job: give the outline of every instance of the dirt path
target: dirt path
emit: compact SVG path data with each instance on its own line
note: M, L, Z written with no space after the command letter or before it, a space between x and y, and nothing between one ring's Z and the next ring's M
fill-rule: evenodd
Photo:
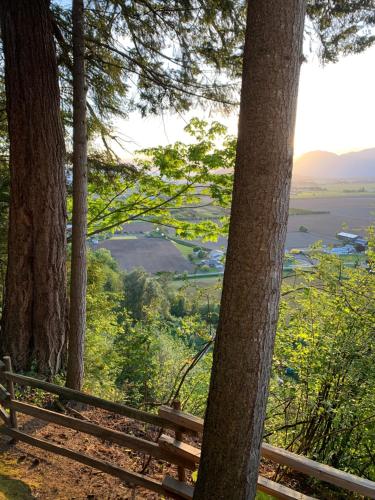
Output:
M29 500L33 499L56 500L60 499L113 500L124 500L157 499L159 495L140 488L132 489L116 478L70 460L22 443L10 444L8 438L0 436L0 500ZM108 443L94 437L28 417L21 416L19 420L21 429L32 435L110 462L136 472L140 472L144 462L143 455ZM92 422L142 437L156 438L156 431L145 432L143 426L123 417L118 417L104 411L96 410L82 412ZM166 473L175 475L175 467L153 459L149 468L149 475L161 481Z

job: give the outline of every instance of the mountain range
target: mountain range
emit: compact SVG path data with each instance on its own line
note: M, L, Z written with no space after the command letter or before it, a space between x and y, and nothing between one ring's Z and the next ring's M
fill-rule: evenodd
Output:
M375 178L375 148L338 155L330 152L322 151L314 151L306 153L294 161L294 168L293 173L295 178L340 179Z

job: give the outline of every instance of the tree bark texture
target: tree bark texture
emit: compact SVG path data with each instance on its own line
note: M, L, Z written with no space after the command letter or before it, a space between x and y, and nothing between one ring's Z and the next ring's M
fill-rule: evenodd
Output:
M5 300L1 332L1 349L3 353L11 355L15 370L28 370L31 366L46 374L54 374L60 368L62 352L65 341L66 317L66 211L64 163L64 137L61 119L56 55L48 0L0 0L1 25L5 65L5 81L10 149L10 203L8 253Z
M70 299L70 321L68 355L67 386L77 390L82 388L84 372L84 348L86 324L86 296L87 274L86 251L87 216L87 141L85 72L84 7L83 0L73 0L73 10L72 14L73 28L73 215L72 238L71 280Z
M300 66L302 58L302 50L305 4L303 0L249 0L240 109L238 142L228 248L219 323L214 351L213 367L204 430L202 453L194 500L235 500L255 498L266 402L277 320L292 171L294 130Z

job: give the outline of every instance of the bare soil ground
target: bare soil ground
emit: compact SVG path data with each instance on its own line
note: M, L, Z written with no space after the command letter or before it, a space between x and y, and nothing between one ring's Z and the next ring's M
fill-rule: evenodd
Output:
M131 234L141 234L149 232L155 229L155 225L153 223L147 222L142 222L136 221L136 222L124 224L123 229L126 233Z
M291 208L309 210L314 212L325 211L321 214L315 213L299 215L292 215L289 217L286 241L286 249L299 248L306 248L317 241L322 240L324 244L338 244L339 242L336 237L337 232L343 231L343 224L347 225L347 231L362 235L366 235L366 229L375 222L375 197L371 196L355 197L348 196L344 197L326 197L299 199L291 199L290 204ZM227 238L219 238L218 242L209 242L203 243L196 241L197 245L201 244L209 248L215 248L226 249L227 245ZM308 233L299 232L299 226L304 226L308 228Z
M138 487L135 489L116 478L73 461L20 442L9 444L9 438L1 436L0 441L0 499L25 500L37 499L50 500L70 499L75 500L137 500L141 499L154 500L159 498L157 494ZM147 457L143 455L85 434L21 415L19 419L21 429L32 435L115 464L128 470L140 473ZM81 412L93 422L114 429L150 439L154 439L158 436L156 429L147 429L142 424L97 409ZM148 468L147 475L161 481L166 474L176 476L176 467L153 458Z
M180 251L175 247L171 241L159 238L153 238L139 237L141 238L128 240L114 239L106 240L100 243L99 247L108 249L111 253L113 258L116 259L122 269L126 270L130 270L137 267L142 267L147 271L151 273L162 272L185 272L194 272L194 265L181 255Z
M298 215L289 217L288 226L287 241L286 245L288 249L294 248L307 247L316 241L321 240L326 244L337 244L336 233L342 230L343 224L347 224L347 231L352 232L356 234L365 235L367 228L374 223L375 197L349 197L335 198L302 199L292 199L290 203L291 207L319 211L317 210L327 211L330 213L317 215ZM309 233L302 233L297 230L302 225L309 229Z

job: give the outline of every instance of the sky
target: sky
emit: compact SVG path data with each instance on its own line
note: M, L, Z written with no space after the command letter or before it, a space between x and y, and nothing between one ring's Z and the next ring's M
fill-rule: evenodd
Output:
M308 61L302 65L299 93L295 142L295 156L297 157L308 151L321 150L333 152L339 154L375 147L375 46L362 54L343 57L338 63L322 66L315 55L307 55ZM194 111L182 116L166 114L162 117L143 118L137 113L132 113L128 119L117 123L118 131L122 137L130 142L125 143L128 152L122 155L127 156L136 149L168 144L180 140L189 140L183 130L190 117L197 116L210 120L215 119L228 126L229 132L235 134L237 129L237 116L234 112L230 117L218 116L210 116L199 110Z

